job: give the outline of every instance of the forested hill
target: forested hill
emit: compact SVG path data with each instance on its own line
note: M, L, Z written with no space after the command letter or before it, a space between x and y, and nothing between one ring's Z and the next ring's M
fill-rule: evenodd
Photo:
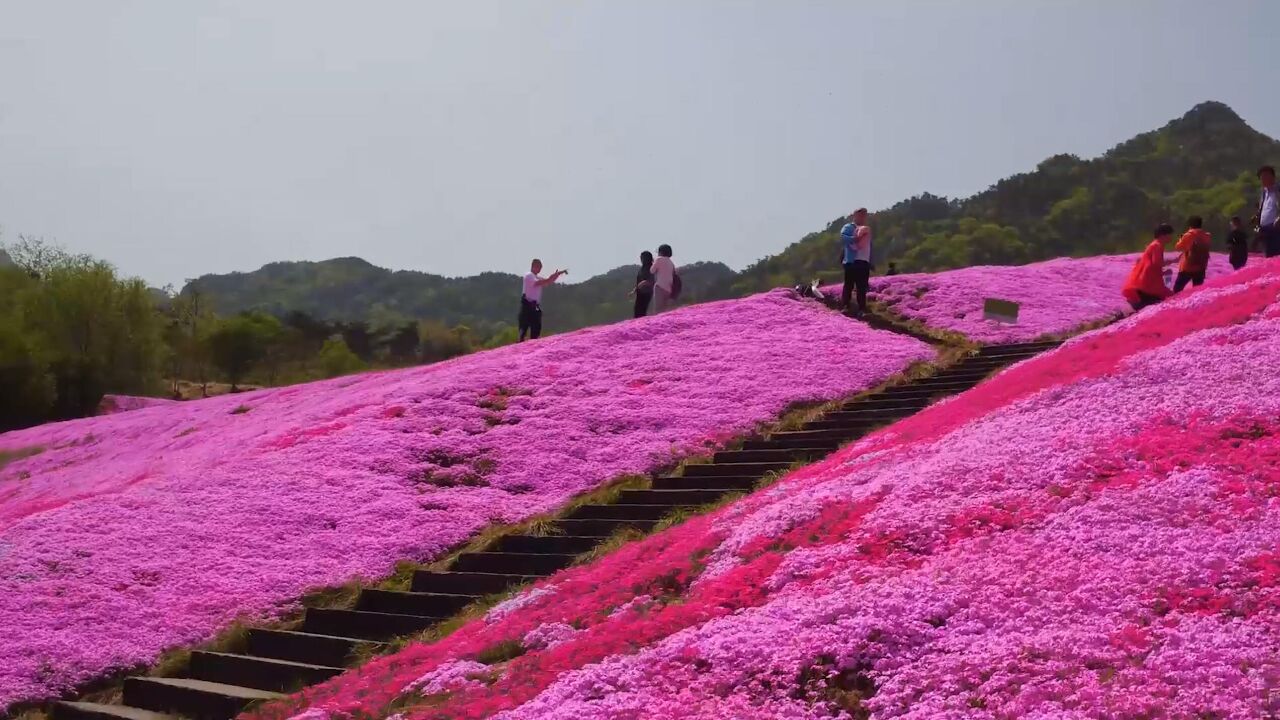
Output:
M950 199L925 193L874 213L879 271L892 259L904 272L937 270L979 264L1015 264L1065 255L1081 256L1141 249L1154 225L1168 220L1180 228L1189 214L1201 214L1217 240L1225 237L1227 220L1233 213L1249 218L1257 191L1255 169L1262 163L1280 164L1280 143L1252 129L1227 105L1207 101L1160 129L1136 137L1091 160L1062 154L1045 159L1034 171L1012 176L967 199ZM254 272L204 276L194 281L223 314L258 308L280 315L295 310L332 320L367 320L386 325L398 318L432 319L480 330L513 321L519 282L515 275L494 273L456 279L418 272L385 270L355 257L325 261L272 263ZM683 269L688 302L728 297L840 274L836 262L839 219L738 274L719 263L692 265ZM628 292L635 267L622 267L578 284L551 288L546 298L556 309L547 316L549 330L560 331L628 317Z
M277 262L252 272L200 276L189 285L209 298L220 315L256 309L280 316L297 311L328 320L369 321L374 325L393 326L407 320L428 319L451 325L465 324L485 336L497 323L514 324L521 284L518 275L492 272L456 279L415 271L390 271L353 256L317 262ZM578 283L551 286L544 292L544 300L556 308L546 316L548 329L558 331L618 320L630 316L632 300L627 295L634 283L636 268L627 265ZM734 277L733 271L721 263L695 263L680 268L688 302L710 299L713 287L722 291Z
M1280 164L1280 143L1252 129L1227 105L1207 101L1160 129L1134 137L1095 159L1083 160L1073 155L1057 155L1044 160L1034 171L1013 176L970 198L955 200L924 193L874 214L879 271L892 259L904 271L926 271L980 264L1014 264L1065 255L1080 256L1141 249L1154 225L1165 220L1180 228L1190 214L1201 214L1216 240L1225 236L1228 218L1235 213L1249 220L1257 194L1256 168L1262 164ZM837 245L836 234L844 220L839 220L746 269L733 283L734 294L787 284L819 274L832 275Z

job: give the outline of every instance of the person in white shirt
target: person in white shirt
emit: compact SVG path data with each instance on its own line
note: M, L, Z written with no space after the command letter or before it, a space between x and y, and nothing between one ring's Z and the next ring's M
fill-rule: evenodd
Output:
M678 293L676 288L677 278L676 267L672 259L673 252L670 245L664 244L658 247L658 257L654 260L651 268L654 287L652 305L654 315L672 307L674 299Z
M542 326L542 310L540 305L543 287L556 282L561 276L567 274L568 270L556 270L551 276L544 278L539 275L542 269L542 262L536 258L532 260L530 272L524 276L523 281L520 311L518 320L519 330L519 341L524 342L527 333L530 339L536 339L540 337Z
M1270 165L1259 168L1257 175L1262 183L1262 193L1254 221L1257 228L1255 246L1260 245L1268 258L1280 255L1280 190L1276 186L1276 170Z

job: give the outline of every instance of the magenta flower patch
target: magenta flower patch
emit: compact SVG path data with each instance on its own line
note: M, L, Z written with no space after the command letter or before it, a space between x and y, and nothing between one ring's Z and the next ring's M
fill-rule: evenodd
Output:
M166 649L208 639L237 618L269 619L310 588L386 576L399 560L430 560L490 523L519 521L557 508L574 496L624 474L646 472L755 428L794 402L835 398L867 388L917 361L933 358L932 348L909 338L870 330L817 305L775 292L572 333L424 367L151 407L0 435L0 450L35 452L0 468L0 705L49 696L104 673L150 662Z

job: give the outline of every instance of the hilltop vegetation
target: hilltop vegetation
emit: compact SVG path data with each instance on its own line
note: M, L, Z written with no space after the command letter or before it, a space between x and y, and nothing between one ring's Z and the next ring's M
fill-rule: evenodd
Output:
M188 283L187 291L197 290L211 298L215 310L224 314L255 310L282 316L290 312L302 312L321 319L386 325L426 318L450 326L466 326L475 336L486 339L501 334L515 324L521 278L515 274L488 272L469 277L451 278L417 271L391 271L354 256L315 262L276 262L251 272L201 276ZM621 319L630 315L632 301L627 295L634 283L636 267L623 266L581 282L548 287L544 294L545 304L556 309L546 314L546 328L553 333ZM721 263L695 263L681 268L686 303L718 298L713 289L722 289L735 273Z
M1012 176L969 198L956 200L924 193L874 214L878 242L876 264L896 261L905 272L923 272L986 264L1015 264L1066 256L1078 257L1140 250L1154 225L1165 220L1180 225L1189 214L1201 214L1216 238L1225 237L1229 217L1236 213L1249 220L1258 185L1253 173L1260 164L1280 162L1280 143L1252 129L1228 106L1210 101L1197 106L1181 118L1122 143L1100 157L1088 160L1064 154L1047 158L1034 171ZM744 293L819 276L835 277L833 262L841 217L778 253L747 268L732 284L732 293Z

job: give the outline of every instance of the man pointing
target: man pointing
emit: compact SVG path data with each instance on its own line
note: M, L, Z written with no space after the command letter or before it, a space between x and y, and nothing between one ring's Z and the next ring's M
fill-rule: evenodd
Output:
M536 339L540 337L542 325L541 295L544 287L556 282L561 276L567 274L568 270L557 270L551 276L544 278L539 275L542 269L542 262L535 258L531 264L531 271L524 276L523 281L520 311L518 320L519 330L519 341L524 341L527 333L530 339Z

